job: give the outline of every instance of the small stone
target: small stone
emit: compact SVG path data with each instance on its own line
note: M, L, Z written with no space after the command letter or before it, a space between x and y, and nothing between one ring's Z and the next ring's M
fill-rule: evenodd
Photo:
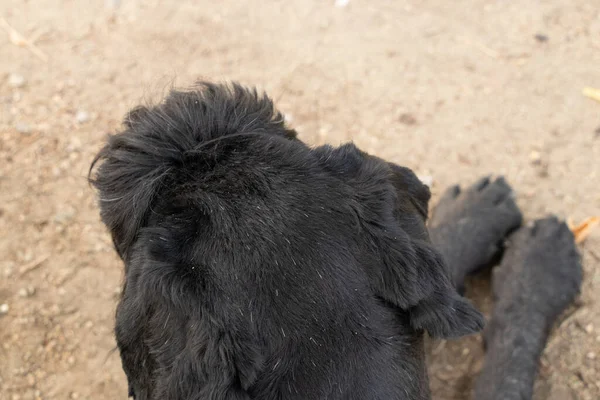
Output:
M594 329L594 328L593 324L589 323L591 324L586 325L584 329L585 329L586 333L590 334L593 333Z
M541 156L540 152L534 150L529 154L530 162L535 165L539 165L541 162Z
M20 88L24 86L26 82L25 78L21 75L16 73L11 73L8 78L8 85L12 88Z
M538 42L543 43L547 42L549 39L550 38L546 35L541 33L537 33L539 34L534 35L534 37Z
M71 392L70 397L72 399L77 399L79 398L79 394L76 392Z
M5 303L0 305L0 315L7 314L9 310L10 309L8 304Z
M586 355L588 359L592 360L596 359L596 353L594 352L588 352L590 353L586 353L588 354Z
M417 123L417 119L412 114L408 113L402 113L399 118L399 122L405 125L410 125L408 126L416 125Z
M418 178L423 184L429 187L432 187L433 181L433 177L430 175L419 175Z
M33 296L35 294L36 290L35 288L30 286L30 287L25 288L21 288L18 292L18 294L19 296L24 298Z
M106 0L106 4L107 8L113 9L117 9L120 5L121 1L119 0Z
M90 116L88 112L84 110L78 110L75 117L78 123L82 124L89 121L90 120Z
M31 133L31 129L30 125L27 124L22 122L18 122L17 124L16 122L15 128L18 132L23 134L27 134Z
M65 224L69 222L74 218L76 214L76 210L75 210L71 207L66 207L66 208L58 212L54 215L54 221L60 224Z

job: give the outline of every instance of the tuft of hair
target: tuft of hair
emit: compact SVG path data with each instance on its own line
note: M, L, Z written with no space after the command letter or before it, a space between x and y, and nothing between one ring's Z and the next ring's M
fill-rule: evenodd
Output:
M99 193L99 203L102 219L111 232L115 247L121 258L125 259L156 198L160 192L186 163L201 152L208 165L216 160L219 142L226 137L260 134L275 134L295 141L296 133L285 126L283 115L275 109L271 99L255 89L247 89L238 84L218 84L199 81L195 86L187 90L172 90L161 103L151 106L140 106L129 112L123 122L124 130L111 136L92 162L89 173L89 180ZM96 166L96 175L91 178Z

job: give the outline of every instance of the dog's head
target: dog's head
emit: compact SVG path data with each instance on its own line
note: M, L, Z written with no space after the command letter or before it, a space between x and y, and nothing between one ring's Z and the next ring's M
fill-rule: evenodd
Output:
M122 131L109 137L106 144L93 160L89 173L92 185L97 189L102 220L109 229L116 250L122 259L126 258L140 231L145 224L154 203L168 192L170 186L179 185L178 178L189 173L189 164L197 162L199 153L203 155L202 162L207 170L221 161L221 155L226 154L221 139L248 136L264 133L296 141L296 132L286 126L283 115L274 108L272 100L266 96L237 84L229 85L200 82L191 90L179 91L174 89L165 100L159 104L134 108L124 118ZM94 168L97 172L92 179ZM191 170L197 172L193 165Z

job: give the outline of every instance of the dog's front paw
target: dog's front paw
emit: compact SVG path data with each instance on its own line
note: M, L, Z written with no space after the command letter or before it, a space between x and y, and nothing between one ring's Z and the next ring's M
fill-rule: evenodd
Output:
M573 301L580 291L583 273L579 254L577 250L573 234L564 222L560 222L555 216L536 221L521 229L511 236L501 265L495 269L493 279L493 295L501 303L507 303L519 301L519 308L539 313L551 322Z
M514 200L512 189L502 177L492 180L486 177L481 179L473 185L465 190L461 190L460 186L454 186L447 190L433 212L429 225L432 240L436 246L440 248L450 263L455 282L458 287L462 286L462 282L466 276L481 267L489 264L502 249L502 243L508 234L520 226L522 219L522 215Z

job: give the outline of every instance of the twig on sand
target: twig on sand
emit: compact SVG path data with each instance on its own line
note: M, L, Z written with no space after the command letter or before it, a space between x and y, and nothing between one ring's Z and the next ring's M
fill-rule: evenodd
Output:
M21 276L22 276L40 267L43 263L45 261L50 257L50 254L46 254L34 260L29 263L22 266L19 271Z
M475 47L477 49L486 55L494 59L498 59L501 57L500 56L499 52L488 47L481 43L476 41L472 41L468 39L462 39L462 41L468 45Z
M592 87L587 87L583 89L583 95L589 98L597 101L600 102L600 89L590 88Z
M584 221L578 225L576 225L570 220L568 221L568 225L571 230L574 234L576 243L579 244L583 243L593 229L600 224L600 217L595 216L588 218Z
M9 36L9 40L15 45L21 47L26 47L36 56L41 60L45 62L48 60L48 56L34 44L32 40L26 38L9 24L4 18L0 18L0 26L7 32Z

